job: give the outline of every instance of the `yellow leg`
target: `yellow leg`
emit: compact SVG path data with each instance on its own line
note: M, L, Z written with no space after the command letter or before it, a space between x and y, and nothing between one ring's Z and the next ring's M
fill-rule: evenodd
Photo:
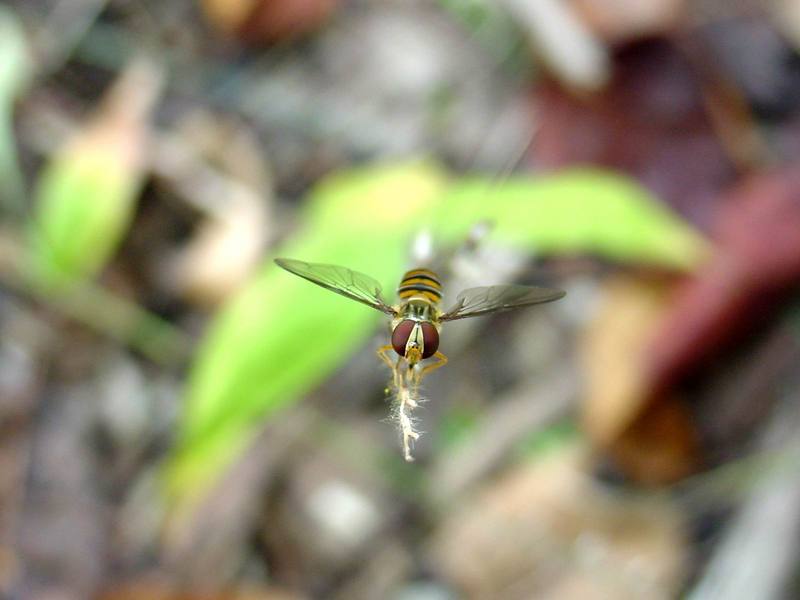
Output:
M396 366L394 362L391 358L391 354L394 350L392 345L385 345L377 350L377 354L385 364L389 367L393 374L393 383L395 388L399 387L399 359Z
M413 381L415 385L419 384L424 376L433 371L447 364L448 360L446 356L438 351L433 355L438 361L427 365L418 371L414 371Z
M387 354L390 352L393 352L393 346L388 344L379 348L376 353L380 357L383 362L385 362L390 369L394 369L394 365L392 361Z

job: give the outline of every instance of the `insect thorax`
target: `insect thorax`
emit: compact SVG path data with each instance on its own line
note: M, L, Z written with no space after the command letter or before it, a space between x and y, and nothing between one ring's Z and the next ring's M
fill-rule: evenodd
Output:
M434 304L425 298L412 298L402 304L400 310L400 319L408 319L416 321L429 321L433 320L434 310Z

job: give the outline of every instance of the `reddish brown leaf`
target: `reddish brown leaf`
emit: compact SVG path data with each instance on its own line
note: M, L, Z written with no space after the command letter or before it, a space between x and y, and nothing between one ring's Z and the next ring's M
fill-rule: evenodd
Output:
M708 360L722 352L770 316L771 312L800 281L800 170L795 166L755 176L745 180L723 198L725 208L721 213L716 227L719 241L715 255L703 269L678 292L674 305L664 319L650 351L649 371L650 387L655 393L667 389L700 370Z
M585 430L598 449L612 457L617 465L630 477L642 483L653 484L673 481L693 471L699 462L695 428L682 400L673 394L654 396L646 370L646 349L651 345L659 323L668 309L675 279L634 276L618 276L604 285L604 300L584 339L583 355L586 374L586 394L582 408L582 421Z

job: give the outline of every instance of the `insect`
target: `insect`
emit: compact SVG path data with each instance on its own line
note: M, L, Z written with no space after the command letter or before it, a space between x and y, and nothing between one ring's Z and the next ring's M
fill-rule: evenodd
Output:
M381 285L372 277L341 266L306 262L292 259L278 258L276 264L289 272L336 293L381 311L391 317L391 342L378 350L378 356L392 369L394 386L398 399L397 417L402 433L406 460L412 460L409 443L419 437L408 414L418 403L417 388L425 375L447 363L447 357L438 350L442 324L450 321L489 314L561 299L566 294L560 290L519 285L500 285L470 288L459 293L453 306L446 310L441 310L442 288L439 277L429 268L416 268L406 272L397 289L398 303L390 304L383 298ZM421 364L429 359L435 362ZM397 361L393 360L393 353L397 355Z

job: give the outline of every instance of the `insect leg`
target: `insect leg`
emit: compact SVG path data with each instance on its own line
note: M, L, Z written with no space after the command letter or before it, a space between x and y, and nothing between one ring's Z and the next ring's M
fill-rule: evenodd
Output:
M393 349L392 345L388 344L379 348L376 352L383 362L385 362L389 368L394 369L394 365L392 360L389 357L388 353L394 350Z
M434 358L438 361L427 365L418 371L416 371L414 379L417 386L420 383L423 377L429 373L447 364L448 360L446 356L438 350L434 355Z
M390 357L394 350L392 345L387 344L377 350L377 354L381 359L390 369L393 375L393 383L396 389L399 385L399 362L397 367Z

